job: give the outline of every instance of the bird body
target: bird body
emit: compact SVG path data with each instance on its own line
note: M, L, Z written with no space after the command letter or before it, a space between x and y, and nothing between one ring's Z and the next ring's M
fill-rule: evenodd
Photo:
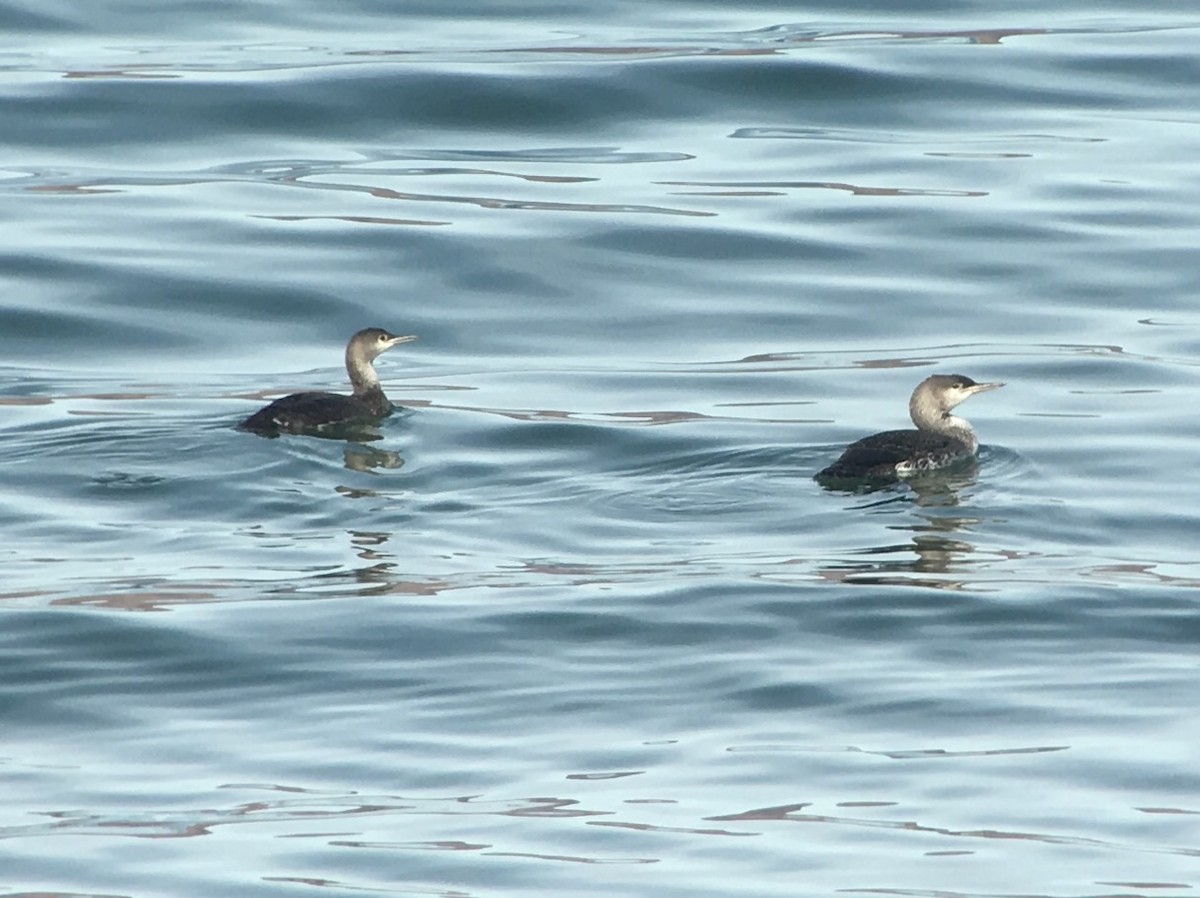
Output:
M394 346L416 340L416 335L396 336L378 327L359 330L349 341L345 355L346 366L353 389L350 395L325 392L302 392L281 397L253 414L239 424L240 429L271 437L286 433L319 433L333 428L375 423L390 414L392 407L381 386L373 364L374 359Z
M978 383L963 375L933 375L922 382L913 392L909 405L910 416L917 429L884 431L859 440L849 445L834 463L817 474L816 479L823 482L861 481L866 482L889 481L948 466L973 456L978 448L978 438L968 421L951 414L951 410L970 396L1001 387L1003 383Z

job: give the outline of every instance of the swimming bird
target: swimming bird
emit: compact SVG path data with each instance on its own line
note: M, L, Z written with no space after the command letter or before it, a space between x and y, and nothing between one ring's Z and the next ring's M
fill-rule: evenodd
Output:
M932 375L921 382L914 391L909 402L910 416L917 429L887 431L863 438L848 446L839 459L816 475L817 481L890 481L946 466L973 456L978 448L978 439L969 422L951 414L951 410L971 396L1002 387L1003 383L978 383L964 375Z
M240 423L238 428L274 438L283 433L317 433L330 428L374 423L390 414L392 406L382 389L373 362L379 355L395 346L419 339L414 335L396 336L380 328L371 327L354 333L346 348L345 363L353 389L351 395L322 392L304 392L288 395L275 400Z

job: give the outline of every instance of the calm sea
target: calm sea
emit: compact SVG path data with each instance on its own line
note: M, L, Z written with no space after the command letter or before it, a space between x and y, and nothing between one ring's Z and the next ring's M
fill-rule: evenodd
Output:
M1200 13L1178 3L763 3L231 2L183 4L17 0L0 6L0 892L19 898L706 896L1185 896L1200 893L1200 494L1196 450L1200 437ZM810 479L851 439L905 424L910 390L934 371L1008 383L963 407L984 443L976 466L872 493L826 491ZM269 398L299 389L345 389L344 341L369 324L421 336L379 360L396 413L372 441L253 437L233 426Z

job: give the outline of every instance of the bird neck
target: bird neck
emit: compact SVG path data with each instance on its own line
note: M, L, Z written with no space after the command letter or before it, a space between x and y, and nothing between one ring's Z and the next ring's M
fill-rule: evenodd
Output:
M921 397L915 397L910 406L910 415L914 424L921 430L953 438L967 445L972 452L978 447L978 439L970 423L961 417L956 416L932 403L921 401Z
M381 392L380 381L371 361L353 346L347 349L346 356L346 365L353 391L357 395L362 395L378 391Z
M943 417L943 425L939 432L955 439L966 445L972 454L978 449L978 438L970 423L964 419L948 413Z

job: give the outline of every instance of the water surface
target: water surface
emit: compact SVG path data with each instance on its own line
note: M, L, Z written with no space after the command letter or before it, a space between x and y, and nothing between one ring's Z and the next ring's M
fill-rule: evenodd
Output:
M1034 7L713 6L700 3L441 7L358 2L346 6L88 7L45 3L1 9L0 110L6 123L0 211L0 523L3 896L590 895L1187 895L1197 887L1196 556L1197 324L1197 21L1177 6ZM908 392L935 370L1009 384L962 407L984 442L976 466L867 494L823 490L811 478L853 438L904 424ZM401 407L373 440L259 439L233 426L269 398L298 389L344 389L343 342L368 324L422 337L379 360L385 388Z

